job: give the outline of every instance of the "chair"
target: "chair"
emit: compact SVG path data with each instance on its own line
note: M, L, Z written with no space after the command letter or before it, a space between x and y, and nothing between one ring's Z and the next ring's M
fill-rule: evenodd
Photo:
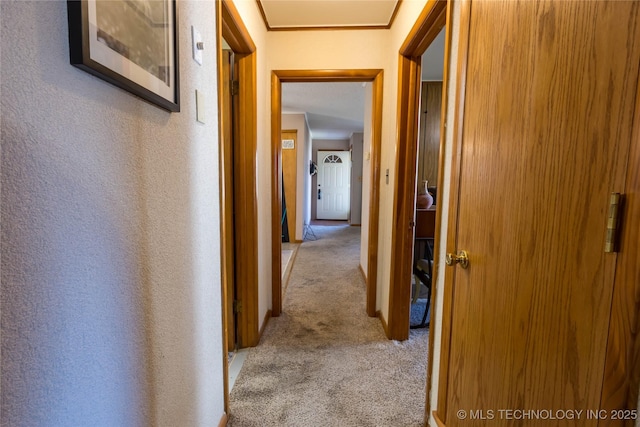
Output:
M435 209L417 209L416 214L415 243L413 270L415 281L412 300L412 304L416 303L418 298L426 296L427 301L421 323L417 325L410 325L412 329L428 327L427 318L429 311L432 288L433 266L433 253L432 246L434 241L435 227Z

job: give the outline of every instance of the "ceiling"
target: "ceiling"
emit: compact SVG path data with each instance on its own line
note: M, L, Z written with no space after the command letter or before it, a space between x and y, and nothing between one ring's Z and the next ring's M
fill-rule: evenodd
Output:
M314 139L348 139L353 132L363 132L364 115L365 89L363 83L354 83L338 82L336 83L283 83L282 88L282 114L293 113L306 113L308 124Z
M323 28L389 28L400 4L400 0L261 0L257 1L267 28L271 30L314 29Z
M303 30L323 28L338 28L342 29L389 28L397 11L401 4L400 0L256 0L269 30ZM282 87L282 113L305 113L313 139L348 139L353 132L362 132L364 125L364 109L365 89L363 83L284 83ZM422 57L422 80L442 81L444 49L444 30L439 35Z

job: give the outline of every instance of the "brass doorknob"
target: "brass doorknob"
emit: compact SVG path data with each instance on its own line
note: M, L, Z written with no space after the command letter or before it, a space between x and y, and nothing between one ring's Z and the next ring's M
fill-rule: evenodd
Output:
M466 269L469 264L469 260L467 252L462 250L457 253L459 254L446 253L445 261L448 266L452 266L459 263L461 267Z

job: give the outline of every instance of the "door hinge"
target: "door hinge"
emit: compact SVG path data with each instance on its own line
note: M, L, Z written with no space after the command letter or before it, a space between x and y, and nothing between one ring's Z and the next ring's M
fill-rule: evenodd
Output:
M606 230L605 253L617 252L617 239L618 233L619 213L619 209L621 201L621 193L611 193L609 200L609 208L607 220Z
M233 309L234 313L238 313L242 312L242 302L237 300L234 300L233 305Z
M239 94L239 81L237 80L232 80L231 83L230 87L231 91L231 96L235 96Z

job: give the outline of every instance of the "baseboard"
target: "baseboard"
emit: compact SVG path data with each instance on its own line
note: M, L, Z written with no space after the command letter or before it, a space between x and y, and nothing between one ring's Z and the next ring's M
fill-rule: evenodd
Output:
M282 300L284 301L288 287L289 281L291 275L292 269L296 259L298 251L300 246L296 245L293 250L293 252L290 259L281 282L282 292Z
M223 414L220 421L218 425L218 427L226 427L228 422L228 417L227 413L223 413Z
M438 416L437 411L434 410L432 413L432 415L435 421L438 426L439 427L446 427L445 423L441 421L439 417Z
M258 342L259 342L262 336L270 318L272 317L272 310L269 309L266 313L263 321L262 326L259 331L258 338Z
M390 335L389 329L387 323L382 314L379 310L378 312L377 310L376 315L379 319L381 323L386 336L387 336L389 339Z
M366 285L367 282L367 279L366 274L360 263L358 267L361 274Z

